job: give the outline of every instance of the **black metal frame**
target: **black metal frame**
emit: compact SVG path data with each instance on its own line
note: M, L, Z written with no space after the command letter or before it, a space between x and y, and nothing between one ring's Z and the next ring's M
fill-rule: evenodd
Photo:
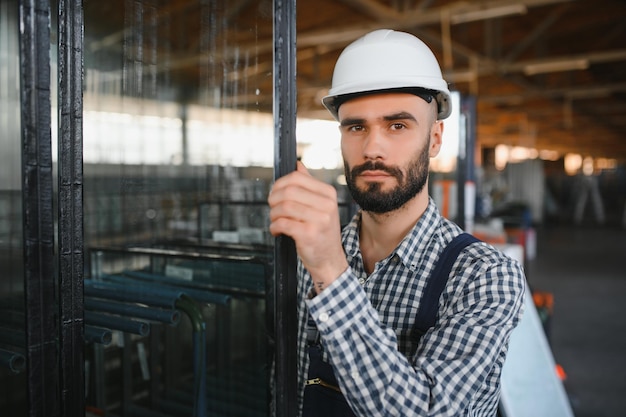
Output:
M84 252L83 221L82 112L83 58L83 13L81 0L60 0L58 5L59 125L58 281L55 269L53 187L51 138L50 41L50 0L19 0L20 38L20 93L21 103L23 208L26 328L26 347L28 374L28 415L33 416L83 416L85 411L84 386L84 337L83 274ZM275 334L275 386L272 400L273 414L279 417L295 416L297 406L297 365L295 359L297 331L296 316L296 254L294 242L288 237L277 237L275 249L274 311L269 313L273 315ZM296 35L296 0L274 0L274 109L275 131L275 179L295 170L296 160L295 128L296 122Z
M59 416L59 375L57 343L57 311L55 298L54 235L51 137L50 66L49 50L50 42L50 6L47 0L19 0L20 35L19 39L20 61L20 89L21 111L23 221L25 306L26 324L26 349L28 380L28 416Z
M285 236L276 237L275 248L275 280L274 284L275 334L275 377L274 396L276 417L288 417L295 416L297 411L297 337L296 264L296 252L293 240ZM275 136L274 175L275 179L295 170L297 160L295 135L296 129L296 4L295 0L274 0L274 112Z
M61 416L83 416L85 412L84 363L84 315L83 274L84 267L83 198L83 133L82 129L83 99L82 95L83 77L83 13L81 0L60 0L58 7L58 118L59 122L58 159L58 217L59 313L59 353L61 392Z

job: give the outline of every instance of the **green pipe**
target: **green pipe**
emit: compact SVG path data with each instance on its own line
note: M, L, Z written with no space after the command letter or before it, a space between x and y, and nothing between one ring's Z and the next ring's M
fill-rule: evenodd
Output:
M187 314L191 322L192 326L194 332L204 332L206 326L200 309L194 301L188 295L182 294L175 300L175 307L180 310Z
M200 309L194 301L189 296L182 294L176 301L175 307L187 314L190 319L193 331L193 340L194 352L193 356L194 370L194 410L193 417L205 417L207 409L206 400L206 368L205 364L206 348L206 326Z

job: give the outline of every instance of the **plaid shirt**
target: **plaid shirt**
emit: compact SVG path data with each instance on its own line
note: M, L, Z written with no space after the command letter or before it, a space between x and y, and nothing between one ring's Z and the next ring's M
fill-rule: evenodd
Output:
M325 357L332 365L344 395L358 416L494 416L497 412L500 390L500 377L507 350L509 337L521 317L525 287L525 276L518 262L483 242L474 243L462 251L455 263L440 300L437 322L422 338L417 349L410 336L426 280L432 271L444 246L462 231L457 225L441 216L432 199L426 211L393 253L376 264L375 269L369 276L365 272L359 248L358 233L360 213L343 229L343 244L350 267L334 282L314 298L307 297L312 287L310 275L299 265L299 358L300 407L308 365L304 330L308 311L315 322L320 334Z

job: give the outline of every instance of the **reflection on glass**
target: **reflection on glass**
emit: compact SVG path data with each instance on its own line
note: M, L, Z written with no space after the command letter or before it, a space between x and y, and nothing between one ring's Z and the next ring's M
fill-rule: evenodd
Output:
M104 2L85 0L84 165L85 246L88 250L85 301L86 334L91 338L86 351L87 403L92 411L122 415L160 413L167 415L263 416L269 414L268 312L271 242L267 233L267 192L273 176L272 59L272 3L267 1L233 2L210 0L168 2L117 0ZM180 319L164 323L149 315L175 310Z
M4 414L9 409L14 416L26 415L26 387L27 376L25 371L24 286L22 228L21 161L19 78L17 1L0 1L0 240L0 387L0 413Z

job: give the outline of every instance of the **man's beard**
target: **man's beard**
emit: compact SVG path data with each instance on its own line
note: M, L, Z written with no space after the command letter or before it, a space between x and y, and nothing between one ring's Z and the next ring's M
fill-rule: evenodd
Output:
M429 156L427 150L428 143L409 163L405 175L397 166L387 166L382 163L374 161L368 161L361 165L350 168L347 163L344 163L345 174L348 188L355 202L365 211L380 214L397 210L422 191L427 181L429 173ZM381 190L382 184L377 182L369 183L365 189L359 189L356 184L356 178L363 172L370 170L384 171L396 178L397 184L393 189L386 191Z

